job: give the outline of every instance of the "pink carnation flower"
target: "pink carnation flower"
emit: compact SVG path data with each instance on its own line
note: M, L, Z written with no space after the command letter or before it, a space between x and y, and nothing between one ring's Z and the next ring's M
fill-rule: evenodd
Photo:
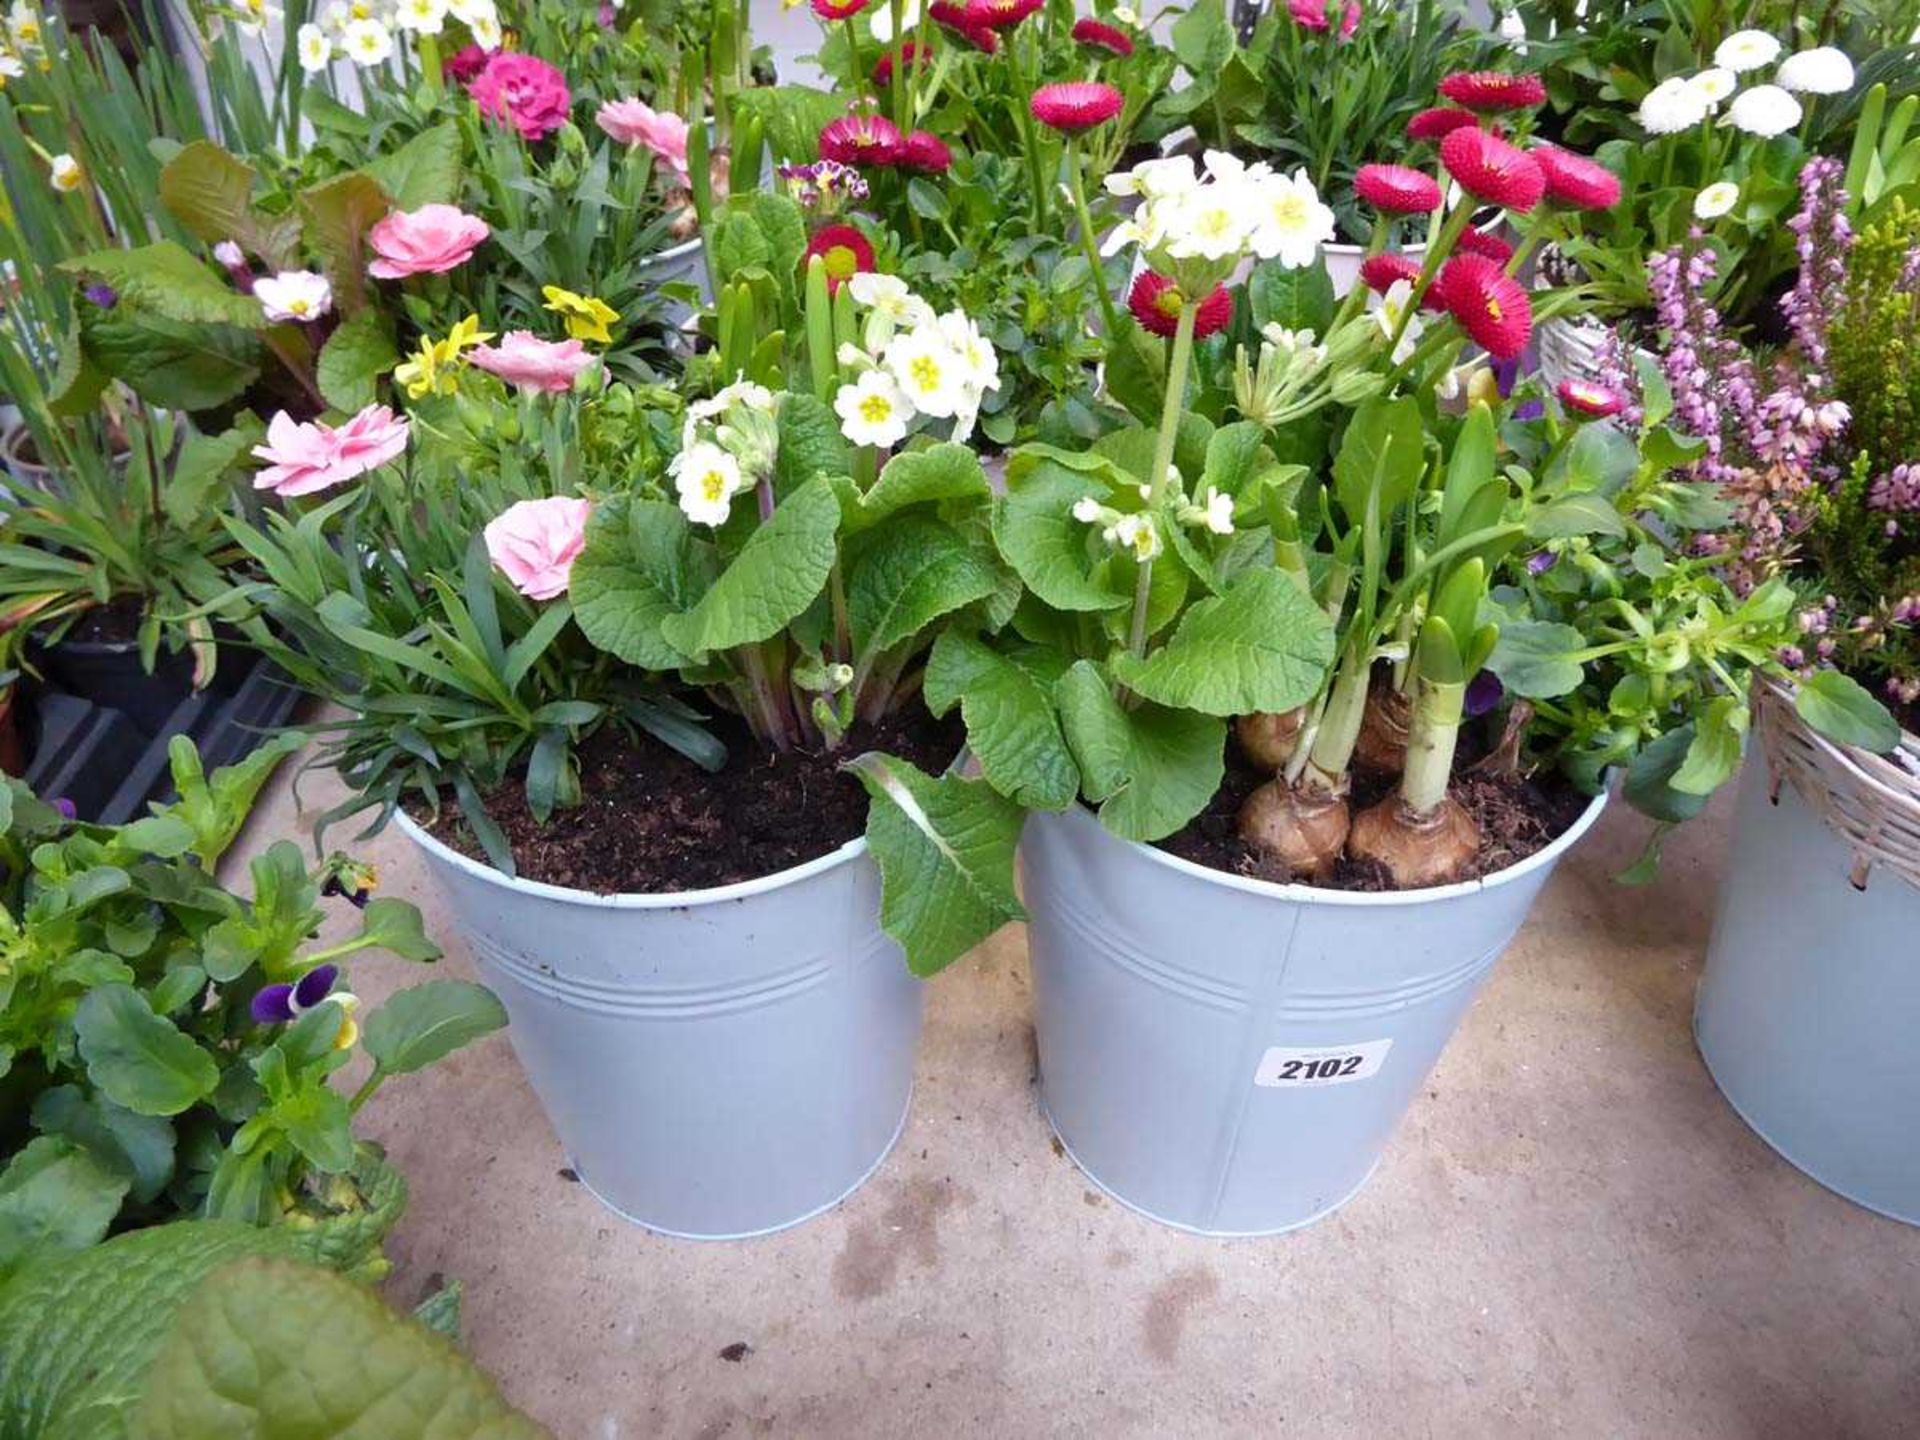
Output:
M654 110L637 97L603 103L595 116L599 127L614 140L629 146L641 145L669 164L683 183L689 179L687 156L689 125L686 119L670 112Z
M481 73L469 84L469 93L482 113L499 122L511 124L524 139L531 141L543 138L567 122L572 97L562 72L548 62L527 54L501 50L491 55Z
M498 346L482 345L467 352L469 362L522 389L561 394L570 389L579 373L594 360L579 339L550 343L523 329L505 333Z
M486 525L483 536L491 561L521 593L535 600L549 600L567 592L572 564L584 548L586 524L591 510L590 501L569 496L519 501Z
M468 261L476 247L491 234L486 222L451 205L430 202L414 211L394 211L373 226L367 237L378 256L369 266L369 274L382 279L398 279L425 273L444 273Z
M402 454L409 439L409 422L384 406L368 406L339 427L319 421L297 423L285 410L277 413L269 425L266 444L254 447L252 453L269 464L254 476L254 487L288 497L312 494L366 474Z

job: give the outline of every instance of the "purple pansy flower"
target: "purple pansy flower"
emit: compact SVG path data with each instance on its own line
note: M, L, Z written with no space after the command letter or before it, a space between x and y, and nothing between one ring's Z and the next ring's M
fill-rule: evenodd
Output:
M66 820L72 821L78 819L77 804L67 797L58 797L51 801L52 807Z
M1558 558L1553 552L1542 550L1529 557L1526 563L1528 574L1537 577L1552 569Z
M118 294L112 287L103 283L94 283L83 287L82 295L93 304L102 309L111 309L118 303Z
M264 1025L288 1023L326 1000L338 975L338 968L331 964L320 964L295 982L271 984L262 988L253 999L250 1010L255 1021Z
M1476 718L1488 714L1498 706L1504 696L1504 689L1498 678L1490 670L1481 670L1467 686L1464 699L1464 712L1467 717Z

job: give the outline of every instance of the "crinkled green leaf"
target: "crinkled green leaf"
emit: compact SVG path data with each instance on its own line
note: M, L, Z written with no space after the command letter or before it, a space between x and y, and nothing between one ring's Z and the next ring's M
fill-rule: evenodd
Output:
M780 503L769 520L759 526L691 610L664 618L660 632L675 649L692 656L768 639L801 614L823 591L835 557L840 506L830 482L822 477L809 481Z
M1217 791L1224 774L1225 721L1214 717L1146 702L1131 710L1121 708L1094 663L1082 660L1069 669L1055 689L1063 729L1082 776L1082 790L1087 799L1099 804L1102 823L1115 834L1136 841L1154 841L1177 831L1202 810Z
M1106 611L1130 604L1131 596L1095 578L1097 534L1088 524L1074 518L1072 508L1079 499L1090 496L1104 502L1111 495L1111 466L1078 470L1049 457L1027 464L1009 464L1009 493L996 505L992 525L994 537L1003 555L1038 599L1057 609L1073 611Z
M872 797L866 836L882 876L882 926L904 949L910 969L922 977L938 972L1007 922L1026 918L1013 887L1014 860L1024 816L1020 808L984 782L950 774L936 779L893 757L871 752L849 763Z
M457 124L450 119L424 131L396 149L369 162L365 169L389 196L395 209L415 210L428 203L453 204L459 199L462 174L462 142Z
M100 250L63 262L59 268L106 282L126 302L164 318L189 324L228 325L248 330L265 330L267 323L260 301L238 292L207 263L195 257L175 242L164 240L138 248Z
M877 532L853 567L847 581L848 614L856 653L864 662L908 640L940 618L995 593L998 573L990 556L955 529L929 516L908 516Z
M990 785L1027 809L1060 810L1072 803L1079 789L1079 775L1061 729L1051 693L1065 663L1053 651L1035 650L1017 660L960 629L948 629L938 637L929 655L923 685L924 699L936 717L960 704L970 747Z
M129 1175L67 1137L42 1135L27 1142L0 1171L0 1279L27 1262L57 1253L82 1250L101 1241L118 1212L131 1183Z
M774 481L776 494L784 497L821 475L844 476L851 472L851 452L840 430L838 417L829 405L808 393L789 393L782 399L778 424L779 444L776 456Z
M645 670L670 670L686 662L686 657L666 641L660 629L664 620L694 605L696 578L692 529L677 506L644 497L599 504L589 525L586 546L570 571L569 594L576 622L593 645Z
M1143 659L1123 651L1110 662L1114 677L1136 693L1163 705L1224 717L1289 710L1307 702L1320 690L1334 653L1334 633L1327 616L1280 571L1270 568L1246 572L1220 596L1198 601L1188 608L1168 640Z
M377 310L367 309L345 321L336 328L320 351L316 367L316 380L328 404L344 412L354 413L373 403L377 395L379 378L398 365L400 358L383 317Z
M990 502L992 494L977 454L965 446L945 442L921 450L904 452L891 459L864 496L847 490L842 532L849 535L860 533L899 512L916 505L938 503L945 514L950 508L963 510Z

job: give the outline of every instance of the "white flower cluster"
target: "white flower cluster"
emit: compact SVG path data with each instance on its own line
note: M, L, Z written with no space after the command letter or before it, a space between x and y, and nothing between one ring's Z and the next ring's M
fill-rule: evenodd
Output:
M1782 44L1767 32L1748 29L1731 34L1716 48L1713 65L1692 75L1668 77L1646 95L1637 112L1641 127L1652 135L1674 134L1693 128L1719 113L1722 103L1730 101L1724 122L1747 134L1766 139L1787 132L1799 124L1805 112L1797 96L1842 94L1854 85L1854 66L1844 52L1827 46L1805 49L1781 61L1771 81L1741 88L1742 78L1773 64L1781 56Z
M1089 495L1076 500L1071 508L1073 519L1099 528L1102 541L1111 547L1130 551L1140 564L1154 560L1164 549L1160 533L1148 511L1122 512ZM1235 533L1233 497L1207 484L1193 501L1186 499L1176 471L1169 474L1172 516L1177 523L1224 537ZM1138 487L1142 501L1151 501L1151 488L1143 483Z
M464 25L475 43L489 52L500 47L503 37L495 0L333 0L323 9L319 22L300 25L295 41L299 65L309 75L326 71L337 58L346 58L362 68L384 66L393 54L396 32L439 37L450 19ZM269 13L263 0L229 0L235 7Z
M1139 197L1139 208L1109 234L1100 252L1109 256L1129 245L1139 245L1155 270L1176 275L1183 287L1205 294L1247 257L1278 261L1293 271L1311 265L1333 236L1333 214L1302 169L1286 176L1264 162L1252 166L1221 150L1208 150L1200 167L1185 155L1147 161L1106 177L1108 194Z
M8 82L25 74L28 60L33 60L42 68L46 68L46 25L44 19L28 0L17 0L6 13L4 36L0 36L0 91L4 90Z
M1271 425L1279 422L1289 402L1326 367L1330 352L1311 329L1289 330L1275 322L1264 326L1257 361L1250 361L1245 345L1237 348L1234 384L1236 406L1245 418Z
M668 473L674 482L679 507L691 522L717 528L728 520L733 499L771 475L777 454L779 398L765 386L740 378L711 397L688 406L683 425L681 449L669 464Z
M846 282L856 303L867 310L860 346L842 345L839 362L859 369L856 379L839 387L833 403L846 439L857 445L888 448L899 443L918 416L953 420L951 439L959 443L970 437L985 394L1000 389L998 356L971 318L957 308L939 316L898 277L863 271Z

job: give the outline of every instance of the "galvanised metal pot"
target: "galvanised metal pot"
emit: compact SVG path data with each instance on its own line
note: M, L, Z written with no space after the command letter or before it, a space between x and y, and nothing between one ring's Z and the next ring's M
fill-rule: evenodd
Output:
M1603 794L1552 845L1509 869L1480 881L1412 891L1360 894L1227 875L1113 836L1082 807L1030 817L1022 840L1043 1105L1061 1142L1091 1179L1121 1203L1176 1228L1211 1236L1263 1236L1303 1226L1331 1212L1360 1189L1494 963L1520 926L1559 859L1592 827L1605 806Z
M581 1181L612 1210L655 1231L685 1238L737 1240L789 1227L829 1208L859 1187L887 1155L906 1120L922 1013L923 989L879 924L879 875L862 838L818 859L758 880L680 893L600 895L512 878L457 853L399 812L398 825L415 841L471 948L480 974L510 1013L509 1038Z
M1769 768L1757 754L1747 762L1737 798L1729 863L1694 1014L1696 1039L1709 1071L1735 1110L1775 1151L1823 1185L1880 1214L1920 1226L1920 889L1880 867L1861 890L1849 883L1854 855L1788 782L1769 804Z

